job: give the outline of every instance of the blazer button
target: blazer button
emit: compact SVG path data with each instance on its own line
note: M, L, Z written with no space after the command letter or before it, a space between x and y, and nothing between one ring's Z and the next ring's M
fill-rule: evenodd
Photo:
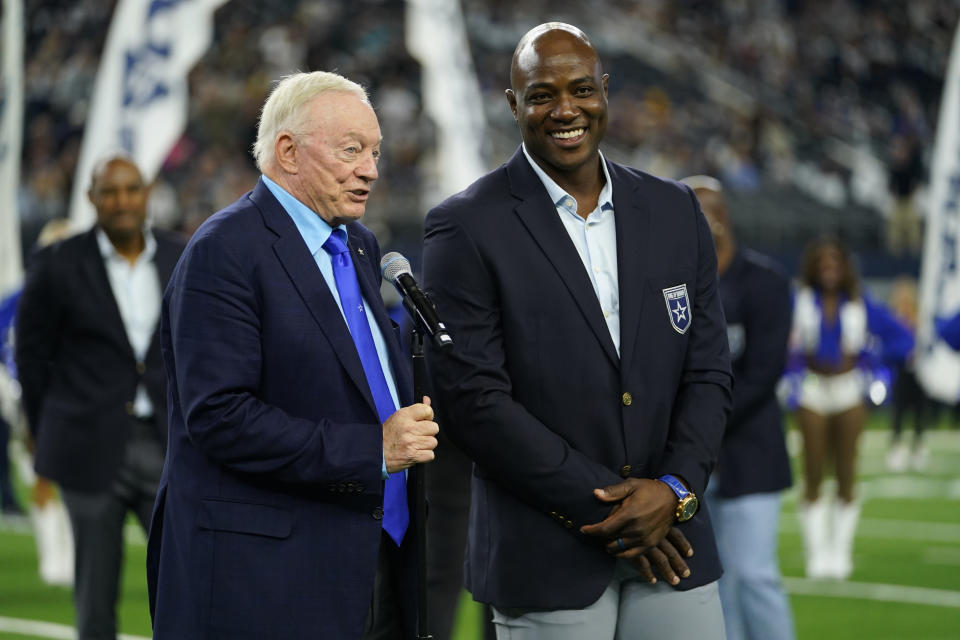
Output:
M384 516L384 512L382 507L379 506L374 509L372 513L372 517L376 520L382 520L383 516Z
M632 466L628 464L623 466L620 470L620 474L622 478L627 478L629 477L632 470Z
M136 370L139 375L143 375L145 373L146 369L145 363L141 362L137 362L136 365Z
M127 401L125 404L125 409L127 414L129 415L133 415L134 413L134 403L131 401Z
M564 526L569 529L573 528L574 527L574 523L573 522L569 520L565 520L564 522Z
M622 395L622 402L624 406L630 406L632 403L632 394L629 392L624 392Z

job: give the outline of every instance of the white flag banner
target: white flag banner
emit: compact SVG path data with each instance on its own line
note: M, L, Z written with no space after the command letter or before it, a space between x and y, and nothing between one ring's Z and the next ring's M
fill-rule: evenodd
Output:
M19 181L23 123L23 49L24 39L23 0L3 0L2 29L2 67L0 71L0 300L20 286L22 278L21 242L17 196Z
M116 8L100 64L74 182L70 208L71 224L76 229L87 228L93 223L95 215L86 195L94 163L105 153L113 149L124 149L132 155L147 181L152 181L185 128L188 105L188 73L210 45L213 34L213 12L227 0L120 0Z
M406 0L406 46L411 55L420 63L422 71L422 91L425 110L437 127L437 164L440 173L436 193L425 196L431 205L465 188L488 171L483 155L486 126L482 95L473 65L463 16L459 0Z
M920 286L920 311L916 357L916 370L919 381L930 396L951 404L960 399L960 355L937 337L932 324L935 317L951 316L960 311L960 26L954 39L946 78L944 82L931 170Z

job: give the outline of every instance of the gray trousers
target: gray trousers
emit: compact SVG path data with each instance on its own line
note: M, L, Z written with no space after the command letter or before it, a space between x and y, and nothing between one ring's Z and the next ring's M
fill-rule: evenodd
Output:
M134 514L146 532L149 526L164 459L164 453L153 423L131 418L131 435L117 479L108 491L91 493L63 489L61 493L70 518L74 539L76 555L74 596L78 640L116 640L116 611L124 549L123 530L128 511Z
M724 621L716 582L686 591L677 591L661 580L653 586L639 577L632 567L620 561L613 579L597 602L583 609L546 611L502 611L494 608L494 621L498 640L672 640L676 639L725 640Z

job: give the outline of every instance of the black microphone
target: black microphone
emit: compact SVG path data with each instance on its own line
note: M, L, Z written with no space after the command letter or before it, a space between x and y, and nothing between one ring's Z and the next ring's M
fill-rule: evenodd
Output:
M390 252L383 256L380 263L380 267L383 278L394 285L402 297L404 306L423 332L429 335L437 347L445 349L453 346L453 341L444 324L438 317L435 307L418 285L412 274L409 261L401 254L397 252Z

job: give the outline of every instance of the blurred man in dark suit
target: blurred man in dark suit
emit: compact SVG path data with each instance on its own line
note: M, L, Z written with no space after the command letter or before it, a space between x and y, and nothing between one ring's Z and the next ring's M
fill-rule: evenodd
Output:
M683 180L696 194L715 240L720 278L720 296L726 320L734 378L733 409L725 430L719 460L710 482L711 507L724 574L719 583L728 640L790 640L794 636L791 610L782 586L778 563L777 542L781 492L793 483L785 441L782 413L775 392L784 370L792 318L790 284L771 259L736 244L722 183L710 176L693 176Z
M42 249L33 257L18 310L16 359L24 406L35 447L35 464L38 474L59 483L71 522L76 549L75 588L76 621L80 640L113 640L116 636L115 612L122 559L124 521L130 511L147 530L164 458L166 438L166 384L158 337L160 297L184 245L180 237L147 227L146 210L149 188L131 157L113 153L96 164L88 194L98 217L93 229Z

